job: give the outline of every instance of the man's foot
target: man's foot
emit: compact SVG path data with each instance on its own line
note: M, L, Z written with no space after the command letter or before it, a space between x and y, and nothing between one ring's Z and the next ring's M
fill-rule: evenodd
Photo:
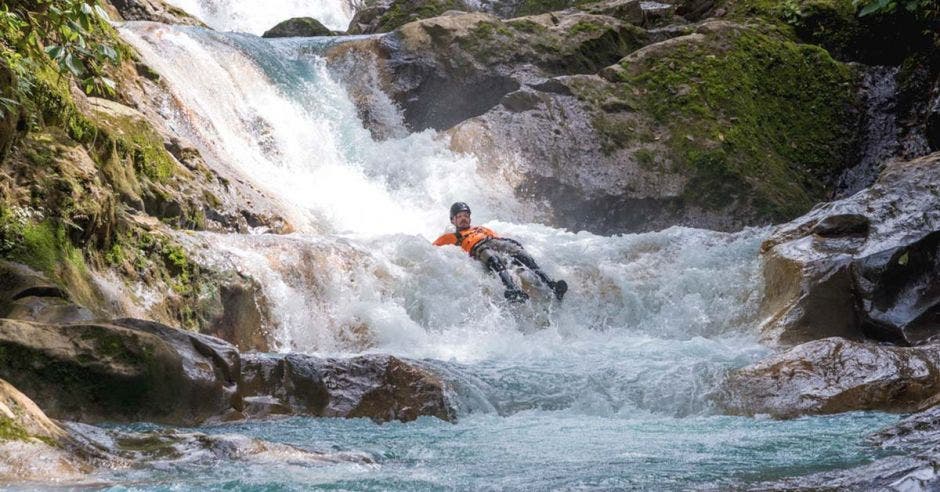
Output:
M551 287L555 294L557 300L561 301L568 289L567 282L563 280L559 280L552 283Z
M529 297L524 291L517 289L507 289L504 293L505 298L511 302L516 303L522 303L526 301Z

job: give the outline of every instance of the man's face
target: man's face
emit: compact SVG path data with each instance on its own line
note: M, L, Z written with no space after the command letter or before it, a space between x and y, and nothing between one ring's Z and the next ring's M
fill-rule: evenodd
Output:
M462 211L455 215L451 220L452 224L456 226L459 229L464 229L469 227L471 222L470 213L465 211Z

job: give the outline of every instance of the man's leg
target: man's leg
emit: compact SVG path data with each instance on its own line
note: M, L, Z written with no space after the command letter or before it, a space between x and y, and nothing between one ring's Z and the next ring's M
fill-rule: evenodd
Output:
M502 260L499 256L496 251L487 247L484 247L476 252L476 256L479 261L483 262L486 267L498 275L500 279L506 288L504 294L507 299L514 302L523 302L528 299L528 295L517 286L511 276Z
M542 270L533 258L524 249L517 241L500 238L494 246L507 253L515 260L536 274L545 285L552 289L559 301L563 298L567 290L567 284L564 280L554 281Z

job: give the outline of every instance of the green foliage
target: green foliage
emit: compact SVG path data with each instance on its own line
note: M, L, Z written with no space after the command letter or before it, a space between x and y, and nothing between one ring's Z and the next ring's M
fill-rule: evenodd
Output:
M15 92L16 98L0 98L0 111L11 111L18 101L29 96L36 74L48 66L54 69L58 74L74 78L87 94L114 95L116 83L105 75L106 67L120 64L121 51L114 42L107 15L96 0L13 0L0 7L0 57L15 73L19 82Z
M940 4L935 0L853 0L854 5L859 9L858 15L862 17L875 14L892 14L899 10L904 10L911 14L923 19L936 18L940 12Z

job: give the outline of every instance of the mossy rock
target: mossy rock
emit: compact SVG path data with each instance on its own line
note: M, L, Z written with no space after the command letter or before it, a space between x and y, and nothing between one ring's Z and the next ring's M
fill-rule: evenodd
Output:
M835 61L820 47L796 43L783 34L722 21L709 21L697 27L695 33L643 47L596 75L560 76L527 90L525 107L503 105L450 131L453 150L478 153L493 166L511 165L519 177L512 183L521 201L537 197L550 203L551 222L556 226L605 234L654 230L676 225L732 230L793 219L829 196L836 178L854 161L859 116L857 94L858 75L852 66ZM513 149L520 160L503 164L492 149Z
M747 198L763 220L782 221L803 213L828 194L832 179L853 162L857 108L856 87L858 76L853 69L832 59L825 50L745 28L716 24L713 29L691 36L686 43L673 45L673 49L650 56L638 53L621 61L615 79L623 83L622 97L635 103L639 110L670 131L667 143L677 161L692 173L686 199L710 208L720 208L739 198Z
M283 21L264 33L261 37L268 38L299 37L334 36L334 34L331 30L315 19L310 17L299 17Z
M371 1L359 8L350 23L347 34L368 34L390 32L410 22L439 16L449 11L462 11L467 12L473 10L462 0L394 0L390 2Z

